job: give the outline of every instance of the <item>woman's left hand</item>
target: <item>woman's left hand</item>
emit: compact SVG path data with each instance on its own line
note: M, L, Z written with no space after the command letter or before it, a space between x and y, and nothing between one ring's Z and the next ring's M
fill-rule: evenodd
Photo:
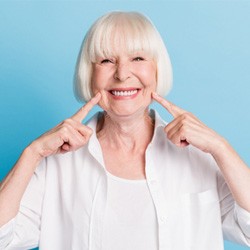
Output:
M216 132L209 128L198 119L192 114L182 109L170 102L155 93L152 94L153 99L162 105L175 119L167 125L164 130L169 140L176 145L180 147L184 147L190 144L199 149L205 152L210 153L213 155L217 153L220 149L220 145L224 142L224 138L218 135Z
M162 105L169 113L173 115L174 120L167 125L164 130L168 138L176 145L180 147L184 147L190 144L203 151L211 154L214 158L224 177L235 200L239 206L250 212L250 202L248 189L250 191L250 170L231 146L227 143L225 139L209 128L205 125L192 114L180 108L156 94L157 93L152 94L153 99Z

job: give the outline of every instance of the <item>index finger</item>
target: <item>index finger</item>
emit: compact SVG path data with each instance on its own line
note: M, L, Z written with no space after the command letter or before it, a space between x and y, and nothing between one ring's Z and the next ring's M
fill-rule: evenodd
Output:
M171 115L175 118L180 115L186 112L186 111L180 108L169 101L168 101L156 93L154 91L152 94L153 99L157 101L159 103L165 108L166 108Z
M90 99L87 103L74 114L71 118L76 121L81 122L82 122L82 121L87 115L92 108L99 102L101 98L101 94L99 93L97 93L94 97Z

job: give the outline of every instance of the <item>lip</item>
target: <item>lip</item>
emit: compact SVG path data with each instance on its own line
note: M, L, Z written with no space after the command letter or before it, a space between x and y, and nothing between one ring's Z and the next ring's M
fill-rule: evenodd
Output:
M129 88L115 88L108 90L108 92L113 99L118 100L124 100L133 99L140 93L141 89L139 88L131 87L127 87ZM137 90L137 92L135 94L127 96L117 96L113 94L112 95L112 91L135 91L133 90Z

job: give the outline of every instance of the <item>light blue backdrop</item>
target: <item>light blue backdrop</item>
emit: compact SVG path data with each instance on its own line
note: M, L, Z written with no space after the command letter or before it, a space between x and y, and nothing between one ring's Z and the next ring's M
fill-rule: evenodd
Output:
M32 140L62 120L73 114L80 106L73 97L72 82L75 63L79 48L86 30L95 19L106 12L112 10L135 10L143 12L150 17L158 28L167 44L174 68L174 87L168 98L175 103L195 114L208 125L226 137L249 165L250 161L249 146L250 136L249 129L250 117L249 113L250 105L249 91L250 87L250 2L246 1L149 1L120 1L32 1L0 2L0 115L1 119L0 128L0 180L4 177L16 160L24 147ZM242 250L247 248L225 242L225 250ZM156 105L161 114L167 119L171 119L164 109Z

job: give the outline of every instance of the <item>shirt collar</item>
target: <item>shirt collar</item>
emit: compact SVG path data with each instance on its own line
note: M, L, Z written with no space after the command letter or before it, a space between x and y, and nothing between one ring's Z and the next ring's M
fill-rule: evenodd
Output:
M104 162L101 147L99 142L97 138L96 131L97 124L98 118L101 112L97 112L91 119L86 122L86 125L92 129L93 133L90 138L87 146L90 153L101 165L104 169Z
M154 121L155 119L155 126L154 131L158 129L160 127L165 127L167 124L162 118L157 111L156 111L152 109L150 109L150 116L153 117Z
M152 109L150 109L150 115L155 122L154 131L153 137L151 141L151 143L155 142L155 141L158 136L158 131L162 130L167 124L162 118L157 111L156 111Z

